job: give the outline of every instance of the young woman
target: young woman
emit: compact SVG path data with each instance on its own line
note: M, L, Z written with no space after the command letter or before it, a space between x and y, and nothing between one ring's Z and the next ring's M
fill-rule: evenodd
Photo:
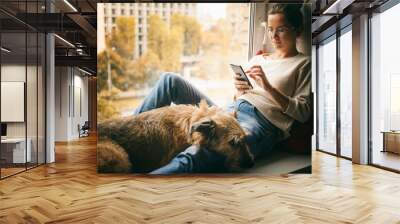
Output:
M304 122L309 118L312 108L310 104L311 86L311 63L309 57L297 52L296 40L301 34L303 26L302 14L298 5L286 4L275 4L268 10L267 25L267 33L275 50L272 54L257 55L251 59L245 67L247 75L256 82L254 89L249 86L246 81L241 80L238 76L235 78L236 100L228 106L227 111L237 110L237 119L240 124L248 133L246 141L255 159L271 151L276 143L289 136L289 131L294 120ZM151 93L145 98L143 103L135 112L136 114L173 103L178 104L198 104L201 99L205 99L209 105L215 105L211 100L178 75L171 73L164 73ZM183 152L177 155L169 164L154 171L150 174L163 174L205 172L221 172L225 159L209 150L205 149L198 152L195 146L191 146Z

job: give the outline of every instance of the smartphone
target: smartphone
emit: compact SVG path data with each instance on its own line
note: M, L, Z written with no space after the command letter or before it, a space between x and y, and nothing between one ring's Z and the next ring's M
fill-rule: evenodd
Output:
M242 67L239 65L230 64L231 68L233 69L234 73L239 75L241 79L244 79L242 80L247 81L248 84L252 89L253 87L249 79L245 73Z

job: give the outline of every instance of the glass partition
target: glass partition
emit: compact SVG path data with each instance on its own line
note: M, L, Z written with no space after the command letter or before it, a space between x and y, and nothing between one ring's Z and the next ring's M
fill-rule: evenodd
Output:
M26 131L26 100L26 81L27 69L26 62L27 54L26 41L26 32L2 32L1 37L2 54L1 59L1 104L0 108L1 112L1 121L3 128L1 144L2 169L0 174L4 177L20 172L26 169L26 162L30 162L31 151L27 150Z
M351 25L342 31L340 38L340 151L341 155L348 158L352 158L352 36Z
M27 47L28 51L27 72L27 88L26 101L27 105L26 109L27 113L27 150L31 152L30 157L27 164L28 168L32 167L37 165L37 159L38 155L37 150L37 133L38 121L37 117L38 115L37 106L38 90L37 86L38 66L37 67L38 59L38 51L37 46L38 36L36 32L28 32L27 35L28 43Z
M6 13L0 10L0 39L1 55L0 59L1 73L0 77L1 103L0 107L1 115L1 131L2 135L0 147L0 178L4 178L11 175L21 172L45 162L45 70L44 68L46 55L45 48L45 35L38 30L20 21L30 13L38 13L43 12L44 1L0 1L0 8L12 13Z
M39 32L38 37L38 49L37 80L37 116L38 114L37 121L37 161L39 165L45 163L45 157L46 159L45 150L45 95L46 91L45 90L46 87L45 82L45 69L46 61L45 63L46 58L45 45L46 43L45 34Z
M400 65L398 61L398 53L400 50L400 45L397 44L400 37L400 33L393 27L398 27L398 21L400 21L400 4L399 4L379 14L374 14L371 20L371 31L372 35L371 40L371 69L371 118L372 156L372 164L400 171L400 102L399 98L400 92Z
M327 152L336 154L337 143L336 138L336 101L336 42L336 36L334 35L319 45L318 50L318 121L318 149Z

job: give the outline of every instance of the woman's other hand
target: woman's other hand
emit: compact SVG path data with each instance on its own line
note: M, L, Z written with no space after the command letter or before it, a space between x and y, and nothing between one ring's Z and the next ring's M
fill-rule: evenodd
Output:
M267 78L260 65L255 65L246 71L246 73L247 75L254 80L255 80L258 85L267 91L271 90L272 88L272 87Z
M234 83L236 91L235 96L236 98L239 97L244 94L249 90L251 89L251 88L245 80L241 79L239 75L236 74L235 76Z

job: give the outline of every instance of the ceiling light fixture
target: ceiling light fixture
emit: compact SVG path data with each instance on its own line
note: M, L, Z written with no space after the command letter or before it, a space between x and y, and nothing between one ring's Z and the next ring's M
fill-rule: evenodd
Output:
M342 14L344 9L346 8L354 2L356 0L337 0L325 10L324 11L322 14L327 15L332 14L332 15L334 14L339 15L337 14Z
M67 1L69 0L64 0L65 4L67 4L74 12L78 12L78 10L69 2Z
M84 73L90 76L93 75L91 73L78 67L78 71L79 70Z
M53 35L65 43L73 48L75 48L75 45L74 45L70 42L60 36L56 34Z
M339 5L340 0L337 0L325 10L324 11L322 14L330 14L333 12L331 11L336 11L337 9L338 3Z
M4 47L1 47L1 51L3 51L7 53L10 53L12 51Z

